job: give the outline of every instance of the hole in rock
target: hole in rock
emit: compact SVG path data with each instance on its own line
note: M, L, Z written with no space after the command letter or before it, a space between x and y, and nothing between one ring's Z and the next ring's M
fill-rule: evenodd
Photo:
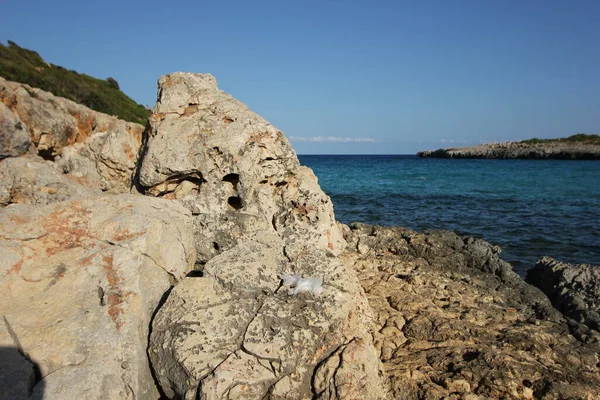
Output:
M532 382L526 379L522 381L523 385L529 388L533 387L532 386Z
M213 242L212 245L215 250L218 251L220 250L220 247L218 243L217 242Z
M471 351L464 353L462 357L464 361L470 362L478 358L481 354L479 351Z
M286 181L281 181L276 183L275 184L276 187L280 187L288 184L287 183Z
M267 157L266 156L265 161L271 161L275 159L272 157Z
M263 184L265 184L269 181L266 179L262 180L258 183Z
M38 155L44 159L44 160L53 161L55 160L54 152L54 148L52 147L51 147L47 149L42 149L38 150Z
M227 201L230 206L237 210L241 209L243 207L242 202L240 198L235 196L230 196Z
M192 270L185 276L188 277L192 278L197 277L203 277L203 271L199 270Z
M239 182L239 174L235 173L229 173L223 177L222 181L232 183L232 185L236 186Z

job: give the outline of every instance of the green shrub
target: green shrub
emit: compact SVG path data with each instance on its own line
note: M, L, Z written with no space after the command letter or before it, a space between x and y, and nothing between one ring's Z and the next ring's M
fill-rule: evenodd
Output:
M541 139L535 138L524 140L518 143L528 144L551 143L567 143L590 144L596 144L600 145L600 136L596 134L589 134L580 133L573 135L566 138L550 139Z
M113 78L102 80L45 62L37 52L22 48L12 41L8 41L8 46L0 45L0 75L6 79L26 84L52 93L58 96L64 97L84 105L94 110L119 117L124 120L139 123L145 125L150 113L145 108L120 91L118 82Z

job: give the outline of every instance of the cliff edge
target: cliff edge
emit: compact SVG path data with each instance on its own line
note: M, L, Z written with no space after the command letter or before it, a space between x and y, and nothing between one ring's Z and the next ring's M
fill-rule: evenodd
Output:
M600 160L600 137L596 135L577 134L565 139L554 139L548 140L534 139L517 142L494 143L454 148L446 148L435 150L417 152L418 157L447 158L514 159L549 159L572 160Z

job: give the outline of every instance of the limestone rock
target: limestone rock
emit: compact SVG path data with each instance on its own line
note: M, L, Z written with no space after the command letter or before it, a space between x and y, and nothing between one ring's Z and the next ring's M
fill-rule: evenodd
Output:
M150 129L145 140L140 170L137 182L141 190L150 195L181 200L195 215L195 234L199 260L207 261L215 255L234 246L241 237L263 231L275 231L286 237L288 242L297 241L303 245L327 248L338 254L345 244L335 224L332 203L319 187L316 178L310 169L300 166L295 153L282 133L233 97L218 89L215 78L208 74L176 73L159 78L159 97L150 122Z
M28 149L31 143L27 128L10 110L4 103L0 102L0 160L7 157L14 157L24 154Z
M134 195L119 195L70 200L41 207L13 204L0 210L0 313L3 319L0 324L10 328L12 340L39 368L39 381L33 389L33 395L51 399L110 399L159 398L150 370L146 350L151 318L163 295L173 283L185 276L194 265L194 251L189 212L176 203Z
M129 191L144 127L138 124L126 122L105 114L94 111L74 102L24 84L13 82L0 78L0 124L3 136L0 136L0 155L8 143L12 149L9 155L20 155L27 149L30 141L33 145L36 153L48 160L59 161L64 170L80 178L81 183L106 191L119 192ZM4 134L5 126L13 127L6 131L9 135ZM23 132L27 132L29 137L26 142Z
M579 264L575 265L561 262L549 257L542 257L536 264L535 268L529 271L527 277L527 282L539 288L548 295L553 305L567 316L585 324L596 331L600 331L600 265Z
M321 190L311 170L300 166L294 151L283 134L238 101L218 89L213 76L176 73L159 79L159 96L145 141L137 184L145 194L178 200L190 209L194 217L196 246L202 266L202 277L187 277L173 289L153 321L149 353L159 384L167 396L189 399L274 399L337 398L342 393L345 398L383 399L387 393L381 377L381 365L373 348L370 310L356 276L336 256L345 244L334 218L331 201ZM281 280L289 275L312 279L305 282L323 282L316 291L290 290ZM318 367L325 362L328 369Z
M263 233L260 237L241 240L235 247L212 259L205 265L204 277L188 277L175 287L154 321L150 344L150 356L160 384L168 397L182 396L187 399L210 399L227 398L236 399L289 398L384 398L385 392L380 379L380 365L370 339L370 311L355 276L335 257L309 253L290 261L285 255L283 241L275 233ZM317 296L310 293L288 294L288 289L281 284L279 276L300 273L312 276L324 276L323 292ZM340 352L345 355L345 362L331 366L325 371L317 367L326 359L337 360ZM336 397L330 389L344 386L348 397Z
M64 174L61 168L55 163L44 160L40 157L32 155L27 155L22 157L8 158L0 161L0 208L12 203L35 205L45 205L66 200L75 197L87 196L100 194L101 190L80 184L80 178L70 173Z
M421 234L404 228L353 224L343 229L349 246L341 257L348 266L355 268L373 311L376 326L375 343L392 393L389 398L404 399L438 398L457 399L479 399L498 398L515 399L548 398L597 399L600 392L600 335L580 324L568 320L553 308L543 293L522 281L499 256L500 249L481 240L461 237L452 232L434 231Z

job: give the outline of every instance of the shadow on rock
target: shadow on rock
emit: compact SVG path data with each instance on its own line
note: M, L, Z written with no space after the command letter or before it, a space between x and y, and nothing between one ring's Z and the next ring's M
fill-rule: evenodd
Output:
M44 381L40 380L39 371L37 364L28 359L17 347L8 347L2 346L0 349L0 400L42 399L44 390Z

